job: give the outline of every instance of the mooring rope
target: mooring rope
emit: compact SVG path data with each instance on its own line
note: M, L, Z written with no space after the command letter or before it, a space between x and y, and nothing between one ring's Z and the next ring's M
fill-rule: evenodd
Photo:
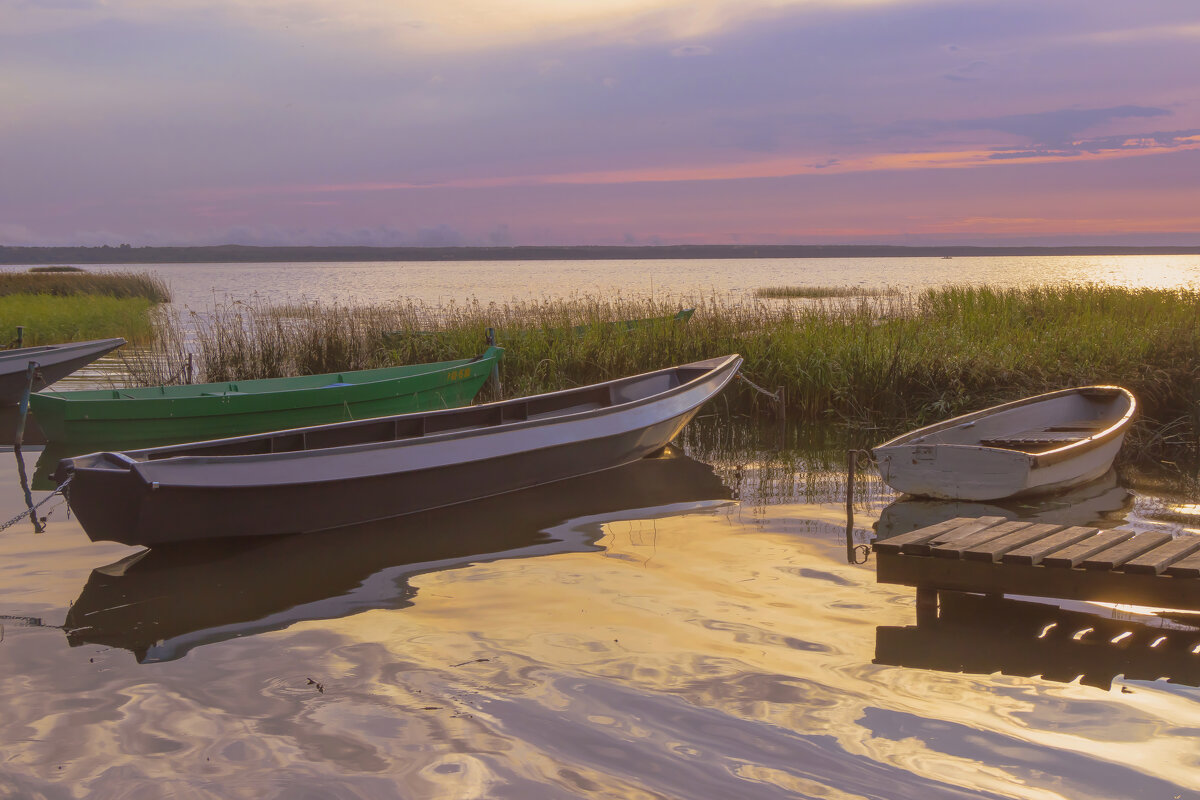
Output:
M48 495L36 504L23 510L13 518L0 526L0 532L1 532L14 525L27 516L36 514L37 510L47 503L56 496L61 494L65 496L65 492L73 477L73 475L67 478L63 483L58 486Z

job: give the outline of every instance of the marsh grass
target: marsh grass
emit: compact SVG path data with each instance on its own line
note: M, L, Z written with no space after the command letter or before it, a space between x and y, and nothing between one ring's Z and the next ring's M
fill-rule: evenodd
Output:
M157 339L158 332L152 318L152 302L142 297L120 298L104 296L64 296L14 294L0 297L0 337L6 341L19 325L24 327L23 344L29 346L102 338L122 337L131 342L149 344Z
M165 281L154 274L134 272L93 273L81 271L62 272L58 271L51 272L37 268L39 272L0 272L0 296L17 295L50 295L58 297L85 295L119 298L142 298L154 303L165 303L171 300L170 292Z
M680 301L591 297L489 304L471 303L434 307L411 302L365 308L315 304L289 307L286 314L265 306L227 305L189 321L198 331L186 346L198 354L197 381L316 373L464 357L481 352L488 327L504 332L503 396L516 396L566 388L735 352L744 356L743 374L768 390L785 387L788 418L847 426L873 441L888 434L1008 400L1074 385L1115 382L1137 394L1143 413L1131 441L1146 453L1195 456L1200 373L1200 291L1135 289L1086 285L1013 288L947 287L910 295L821 299L804 305L708 298ZM621 331L600 323L671 315L686 305L698 308L691 322ZM759 394L739 384L727 394L729 404L751 412L768 406ZM580 336L571 331L578 324L591 326Z
M774 287L762 287L755 290L755 296L760 298L781 299L810 299L833 298L897 296L901 295L900 290L893 287L876 288L870 287L798 286L776 286Z

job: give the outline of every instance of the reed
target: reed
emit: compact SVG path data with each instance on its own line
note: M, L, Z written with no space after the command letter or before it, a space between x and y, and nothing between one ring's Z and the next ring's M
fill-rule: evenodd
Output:
M152 303L144 298L119 298L103 296L78 296L18 295L0 296L0 334L6 342L17 326L24 326L23 345L30 346L103 338L122 337L134 343L149 344L157 340L158 331L152 319Z
M171 298L169 288L163 279L153 274L133 272L94 273L79 271L59 272L41 271L31 272L0 272L0 296L17 295L50 295L60 297L85 295L121 298L142 298L154 303L167 303Z
M899 289L892 287L864 287L804 286L774 286L755 289L755 296L761 298L784 299L817 299L824 298L897 296L902 293Z
M801 305L712 297L686 300L582 297L485 304L474 302L436 307L410 302L364 307L313 304L282 309L237 304L171 324L196 326L189 347L197 353L200 379L215 380L324 372L463 357L482 350L486 328L496 328L506 352L501 372L505 397L555 390L734 352L744 356L744 375L769 390L785 387L787 416L811 423L839 423L873 441L907 428L1004 401L1072 385L1113 382L1131 388L1142 404L1142 418L1130 440L1148 454L1196 454L1200 384L1200 291L1132 289L1087 285L1002 288L957 286L904 295L821 299ZM648 326L625 332L606 323L671 315L685 306L698 308L690 323ZM729 402L749 411L771 407L761 395L743 386L728 393Z

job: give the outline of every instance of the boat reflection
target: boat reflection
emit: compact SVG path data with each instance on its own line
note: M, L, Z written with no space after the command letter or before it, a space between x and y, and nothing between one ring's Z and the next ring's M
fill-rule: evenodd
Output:
M708 465L670 449L662 456L591 475L443 509L321 533L202 542L141 551L121 561L94 569L64 624L70 645L99 644L128 649L143 663L177 659L198 645L279 629L304 620L339 618L369 609L401 608L411 605L416 592L407 582L415 575L484 561L591 549L608 521L680 514L726 502L732 494Z
M876 526L876 538L884 539L958 517L998 516L1010 519L1067 526L1115 527L1125 522L1133 508L1134 495L1120 485L1115 471L1111 470L1100 478L1070 491L1047 496L992 503L914 499L906 496L893 502L882 510Z
M1081 683L1108 691L1118 674L1132 680L1165 680L1200 687L1200 656L1194 651L1200 643L1200 614L1173 618L1143 617L1144 621L1128 620L1036 602L941 591L938 614L909 627L876 627L875 664L984 675L998 673L1019 677L1039 676L1048 681Z

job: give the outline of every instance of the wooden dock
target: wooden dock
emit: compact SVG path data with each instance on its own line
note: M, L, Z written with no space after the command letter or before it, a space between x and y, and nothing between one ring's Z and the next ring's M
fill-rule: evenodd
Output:
M997 596L1006 594L1088 601L1103 601L1175 609L1200 609L1200 536L1186 535L1175 538L1166 533L1037 524L993 517L957 518L873 543L879 582L917 587L918 615L936 613L937 591L955 591Z

